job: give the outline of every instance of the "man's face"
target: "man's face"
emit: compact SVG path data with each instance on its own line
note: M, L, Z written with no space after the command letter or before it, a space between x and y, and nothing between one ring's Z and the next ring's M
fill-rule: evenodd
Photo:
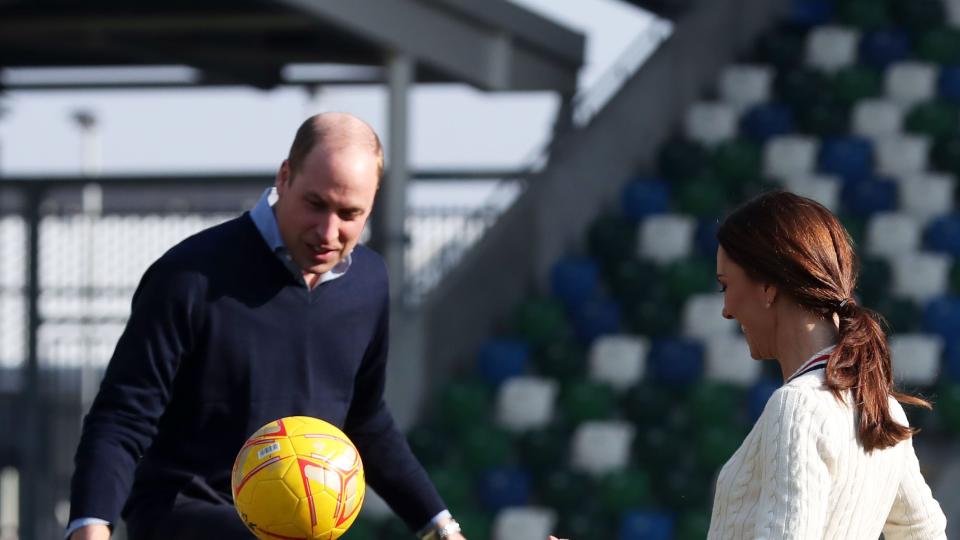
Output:
M313 284L320 275L330 270L350 253L357 243L371 212L378 184L377 158L370 149L362 147L348 147L328 149L318 145L309 153L299 172L294 175L286 160L282 165L276 179L278 198L274 210L282 238L296 264L301 268L308 283Z

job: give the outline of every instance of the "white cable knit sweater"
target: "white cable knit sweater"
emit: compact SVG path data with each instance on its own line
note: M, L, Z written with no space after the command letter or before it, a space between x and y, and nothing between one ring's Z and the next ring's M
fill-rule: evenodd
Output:
M882 531L886 540L909 539L945 539L946 519L920 472L919 464L910 439L890 448L867 453L858 442L853 407L839 403L824 385L824 371L820 369L797 377L776 391L769 400L762 414L740 447L721 470L718 479L708 539L877 539ZM901 423L908 424L901 405L891 398L891 414Z

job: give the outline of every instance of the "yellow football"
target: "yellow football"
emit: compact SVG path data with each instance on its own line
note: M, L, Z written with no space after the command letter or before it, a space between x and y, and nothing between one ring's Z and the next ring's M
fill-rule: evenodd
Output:
M270 422L251 435L239 452L233 467L232 486L234 504L242 520L255 536L263 540L287 539L318 540L333 540L342 535L350 526L358 515L365 493L364 471L358 451L342 431L325 421L310 417L296 416Z

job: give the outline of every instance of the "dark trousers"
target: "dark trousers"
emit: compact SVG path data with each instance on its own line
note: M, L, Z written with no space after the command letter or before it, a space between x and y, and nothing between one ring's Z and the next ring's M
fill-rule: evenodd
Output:
M129 516L127 522L129 540L249 540L255 538L242 522L233 505L179 497L171 509L163 511L149 511Z

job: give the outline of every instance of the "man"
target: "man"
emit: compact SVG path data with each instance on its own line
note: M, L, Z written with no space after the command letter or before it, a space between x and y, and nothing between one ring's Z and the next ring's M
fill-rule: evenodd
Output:
M68 534L71 540L107 539L122 510L132 540L213 538L251 538L232 505L229 477L233 460L246 438L263 424L281 417L297 415L317 416L345 429L363 456L368 482L412 528L423 536L464 539L383 403L389 307L386 269L381 257L357 243L371 211L383 168L382 148L376 133L363 121L344 113L317 114L302 124L276 178L275 190L268 190L251 212L186 239L162 256L146 272L134 296L131 315L87 418L75 460Z

